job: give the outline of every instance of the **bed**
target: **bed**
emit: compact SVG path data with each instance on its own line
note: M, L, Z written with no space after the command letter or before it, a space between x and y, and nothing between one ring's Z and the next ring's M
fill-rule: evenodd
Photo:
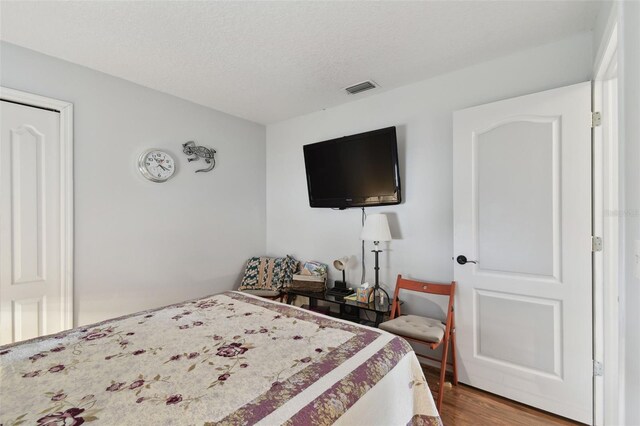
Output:
M416 356L406 341L383 331L332 318L294 307L237 292L226 292L217 295L143 312L56 334L0 347L0 423L6 426L19 424L78 425L88 422L118 425L140 424L263 425L326 425L330 424L373 425L442 425Z

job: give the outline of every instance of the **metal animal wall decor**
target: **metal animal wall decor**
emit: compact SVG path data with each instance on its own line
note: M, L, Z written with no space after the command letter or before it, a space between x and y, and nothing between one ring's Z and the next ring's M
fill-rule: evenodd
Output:
M188 157L188 162L196 161L200 158L204 158L206 163L211 165L207 168L196 170L196 173L201 172L208 172L212 170L215 166L215 156L216 152L214 149L196 145L195 141L189 141L183 144L183 151Z

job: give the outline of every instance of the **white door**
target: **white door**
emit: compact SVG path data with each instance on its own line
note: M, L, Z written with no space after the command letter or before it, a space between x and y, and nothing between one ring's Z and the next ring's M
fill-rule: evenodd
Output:
M60 113L8 102L0 100L0 336L0 345L61 331L65 323L65 314L62 301L63 293L61 278L61 202Z
M591 143L590 82L575 85L454 112L454 253L478 264L454 262L454 273L458 286L456 313L460 380L472 386L585 423L592 423L592 276L591 251Z

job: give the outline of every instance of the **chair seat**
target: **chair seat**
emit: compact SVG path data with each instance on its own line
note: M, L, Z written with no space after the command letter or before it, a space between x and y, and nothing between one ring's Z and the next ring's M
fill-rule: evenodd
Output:
M443 339L445 331L445 326L441 321L425 317L414 315L404 315L380 324L379 328L396 335L412 338L432 343L438 343Z
M275 297L280 296L281 292L277 290L259 289L245 289L239 291L252 295L260 297Z

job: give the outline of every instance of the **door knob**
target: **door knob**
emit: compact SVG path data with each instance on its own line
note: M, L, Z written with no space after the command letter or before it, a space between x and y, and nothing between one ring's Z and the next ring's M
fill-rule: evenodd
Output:
M467 260L466 256L462 255L459 255L456 259L457 263L461 265L466 265L464 264L469 263L478 264L478 262L477 261Z

